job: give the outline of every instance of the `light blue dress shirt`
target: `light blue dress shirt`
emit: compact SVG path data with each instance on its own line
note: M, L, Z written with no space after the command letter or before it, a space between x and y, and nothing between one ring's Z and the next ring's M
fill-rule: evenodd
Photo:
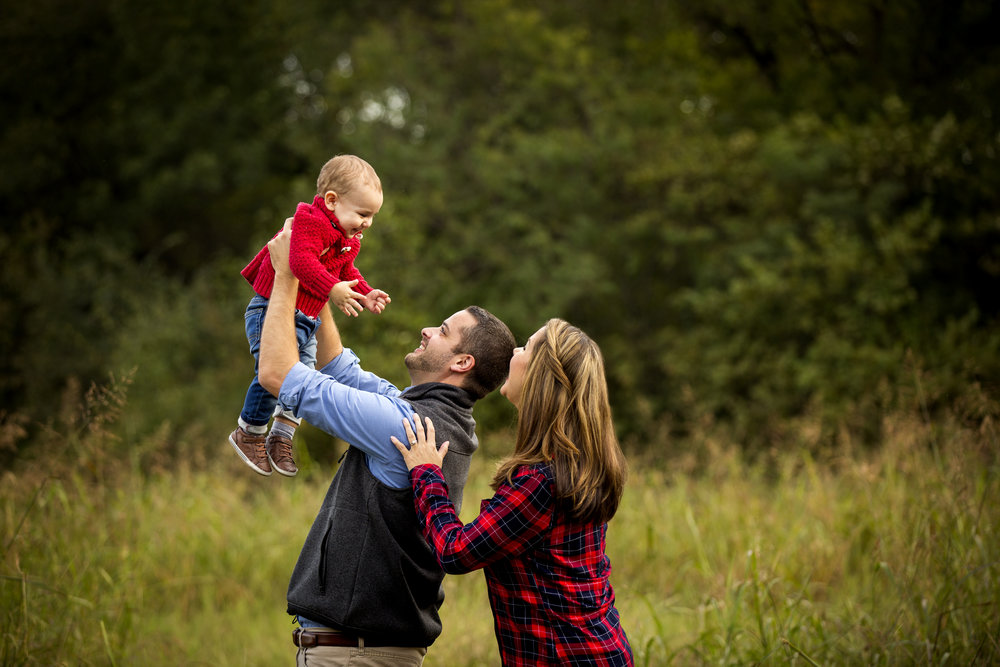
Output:
M375 478L394 489L410 488L409 473L402 457L391 441L391 435L403 442L407 441L402 421L413 417L414 411L411 405L401 397L403 392L386 380L361 368L358 356L350 349L346 347L341 354L320 370L313 370L298 362L286 376L279 393L279 400L312 425L346 442L364 452L369 469Z

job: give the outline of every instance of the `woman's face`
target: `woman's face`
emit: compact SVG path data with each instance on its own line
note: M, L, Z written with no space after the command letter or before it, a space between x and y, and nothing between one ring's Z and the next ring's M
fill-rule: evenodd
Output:
M528 339L523 347L515 348L509 366L509 373L507 379L500 389L501 394L507 398L514 406L519 408L522 386L526 369L532 353L534 343L543 336L545 327L543 326Z

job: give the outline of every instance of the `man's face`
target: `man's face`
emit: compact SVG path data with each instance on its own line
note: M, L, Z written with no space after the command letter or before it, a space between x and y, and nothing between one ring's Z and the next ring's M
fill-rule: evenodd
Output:
M470 313L464 310L456 313L449 317L439 326L421 329L421 340L419 346L405 357L404 361L415 384L440 380L449 374L452 362L459 356L455 351L462 339L462 334L465 329L476 325L476 318Z
M346 237L351 238L359 234L372 225L374 216L381 208L383 201L383 195L373 187L366 185L360 185L346 195L341 196L334 192L330 191L326 193L324 198L326 205L336 216Z

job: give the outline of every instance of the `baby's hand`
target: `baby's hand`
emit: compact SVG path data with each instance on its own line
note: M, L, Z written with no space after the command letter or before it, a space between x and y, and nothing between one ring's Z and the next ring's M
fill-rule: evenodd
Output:
M374 289L363 298L362 303L366 309L375 314L380 314L391 301L391 299L387 293L378 289Z
M365 301L365 296L353 290L353 287L357 284L358 280L342 281L335 284L330 292L330 301L346 315L355 317L359 315Z

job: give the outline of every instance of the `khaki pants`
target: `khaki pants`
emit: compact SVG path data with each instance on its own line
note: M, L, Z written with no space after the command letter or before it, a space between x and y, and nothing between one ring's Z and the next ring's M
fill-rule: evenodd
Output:
M334 647L318 646L306 648L298 648L296 659L296 667L419 667L422 663L427 651L425 647Z

